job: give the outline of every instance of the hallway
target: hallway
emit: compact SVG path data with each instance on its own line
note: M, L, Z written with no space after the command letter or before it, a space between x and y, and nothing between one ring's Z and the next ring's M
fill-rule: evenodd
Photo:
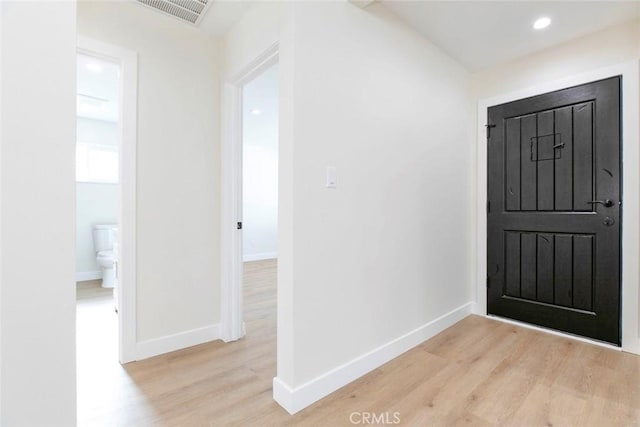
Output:
M326 426L350 426L367 412L393 420L396 412L403 426L498 425L538 425L625 426L640 422L640 357L476 316L470 316L440 334L295 415L290 416L272 400L271 382L276 373L275 261L256 261L245 264L245 300L246 338L230 344L217 341L122 366L117 363L115 351L102 353L99 345L115 339L115 323L110 327L106 322L92 331L87 328L79 328L79 426L279 426L283 425ZM115 322L110 302L95 300L92 312L98 317L98 308ZM79 301L78 320L89 320L89 307ZM86 339L100 335L100 340Z

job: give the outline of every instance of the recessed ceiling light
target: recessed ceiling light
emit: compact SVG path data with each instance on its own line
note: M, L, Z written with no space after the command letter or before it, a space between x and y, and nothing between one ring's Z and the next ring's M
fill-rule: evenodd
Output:
M255 115L261 115L262 113L263 112L259 109L255 108L250 110L250 114Z
M539 30L543 29L549 26L551 22L551 19L547 17L541 17L534 22L533 27L534 29Z
M85 67L90 71L96 73L102 72L103 68L102 66L96 63L90 62L88 63L87 63Z

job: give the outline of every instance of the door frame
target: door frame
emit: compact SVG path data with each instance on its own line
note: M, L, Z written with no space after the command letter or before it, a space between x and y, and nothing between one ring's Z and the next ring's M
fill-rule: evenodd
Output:
M486 290L487 264L487 215L486 211L487 191L487 151L486 128L488 107L595 81L618 75L622 76L622 90L621 94L622 106L622 162L623 166L622 185L623 214L621 256L622 263L621 286L621 347L624 351L640 354L640 284L640 269L637 261L640 257L640 202L637 197L640 192L640 60L631 61L544 83L536 86L479 100L477 114L476 191L477 196L476 205L476 248L477 252L475 298L474 313L483 316L487 316Z
M222 90L222 136L221 159L222 180L221 185L221 199L222 207L220 228L221 232L221 311L220 334L221 339L226 342L238 340L245 335L242 288L243 282L242 232L236 228L236 224L242 221L242 103L242 90L244 85L278 62L279 56L279 45L277 41L265 50L236 74L224 79Z
M123 364L137 360L137 332L136 255L136 187L137 103L138 60L136 52L80 35L77 37L77 52L118 63L121 68L120 90L121 108L119 114L119 129L120 133L119 148L119 174L118 197L119 204L117 216L118 226L118 238L121 243L116 266L118 273L118 352L119 362Z

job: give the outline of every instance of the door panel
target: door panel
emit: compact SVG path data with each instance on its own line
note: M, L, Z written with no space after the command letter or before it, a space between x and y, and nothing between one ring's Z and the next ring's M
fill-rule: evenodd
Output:
M513 164L512 168L516 170L519 168L521 176L521 182L520 182L522 198L520 207L515 210L533 211L537 210L537 198L536 193L537 171L536 164L532 159L532 146L531 142L536 134L536 119L535 115L530 115L519 119L521 127L520 140L520 144L514 143L520 146L521 151L520 164Z
M594 207L589 202L594 194L592 170L593 165L592 106L591 102L505 120L506 184L506 211L592 211Z
M593 125L592 108L592 103L588 103L573 107L574 137L574 143L573 148L575 161L573 162L574 174L574 191L573 198L574 206L573 211L583 211L592 210L592 206L587 203L593 199L593 175L592 177L593 164L592 147L593 149L592 133Z
M521 259L522 237L521 233L507 232L505 234L506 259L505 264L506 279L505 286L505 295L513 297L521 297L522 281L521 277L522 269ZM527 273L525 270L525 277L527 277Z
M535 145L532 150L536 156L536 162L532 159L531 163L537 165L537 210L546 211L554 211L554 164L556 153L560 156L560 150L554 148L556 141L554 133L554 121L555 111L547 111L536 114L537 124L536 138L535 136L530 144Z
M541 302L550 303L554 303L554 290L553 277L554 273L553 242L553 235L545 233L538 233L536 242L537 246L536 260L537 274L536 300Z
M521 279L521 292L520 296L525 299L534 300L536 299L536 291L537 267L536 262L537 242L536 235L531 233L526 233L524 234L520 234L521 242L521 254L520 254L522 270Z
M488 313L524 321L618 344L620 340L620 228L621 212L620 189L621 176L620 153L620 78L616 77L488 108L489 123L493 125L488 144L488 273Z
M592 272L593 268L594 243L591 235L505 231L505 296L540 302L589 311L593 309L592 298L594 285Z
M573 175L573 106L555 109L555 132L558 136L558 144L562 147L558 157L554 162L555 170L555 211L569 211L573 210L573 184L574 180Z
M522 175L521 162L521 118L509 119L505 121L505 136L508 143L506 145L506 173L507 177L506 194L506 210L511 211L517 211L521 210L521 179ZM523 177L526 181L527 176ZM527 169L525 172L529 172Z
M554 303L561 306L569 307L573 307L573 291L574 287L573 280L573 267L574 263L573 252L573 235L561 235L555 234L554 239Z
M593 298L593 265L594 267L593 256L594 236L583 235L581 236L573 236L573 243L574 247L573 254L574 273L573 286L573 307L584 310L593 311L592 296Z

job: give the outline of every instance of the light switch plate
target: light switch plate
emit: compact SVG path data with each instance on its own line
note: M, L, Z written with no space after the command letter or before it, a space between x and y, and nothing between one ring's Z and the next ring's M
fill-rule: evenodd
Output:
M336 188L337 186L337 172L335 167L329 166L326 169L326 187L329 188Z

